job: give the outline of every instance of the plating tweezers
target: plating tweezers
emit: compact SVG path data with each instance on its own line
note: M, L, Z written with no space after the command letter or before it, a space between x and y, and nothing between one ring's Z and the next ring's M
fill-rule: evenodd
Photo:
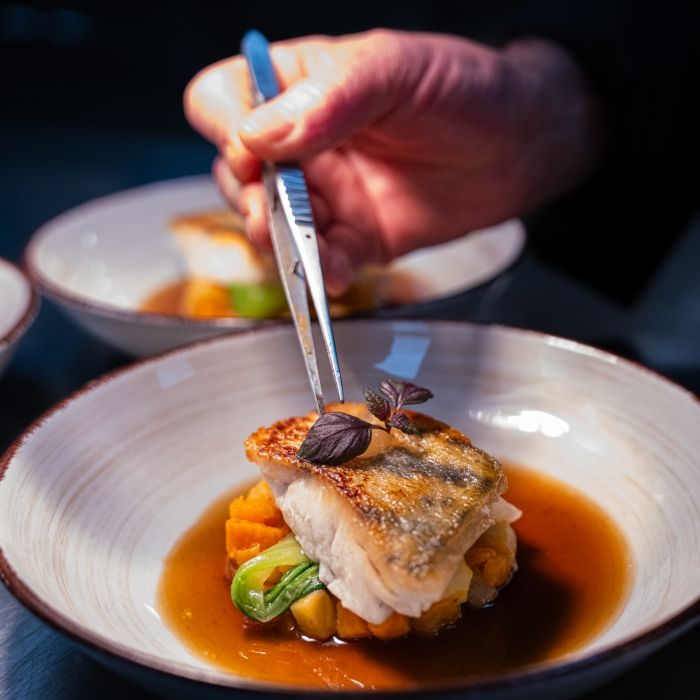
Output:
M344 401L344 392L320 261L317 237L305 177L296 163L275 164L264 162L262 179L265 190L268 220L276 261L303 355L308 376L318 411L322 413L324 409L324 399L318 370L308 303L307 286L315 309L340 401ZM247 61L256 104L272 99L281 92L270 56L268 40L259 32L251 29L243 38L242 51Z

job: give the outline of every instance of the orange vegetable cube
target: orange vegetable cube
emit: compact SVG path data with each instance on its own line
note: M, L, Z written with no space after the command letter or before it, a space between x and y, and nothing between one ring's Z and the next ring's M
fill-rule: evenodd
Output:
M261 551L269 548L281 540L289 531L287 527L276 527L234 518L226 520L226 548L228 553L238 549L245 549L257 544Z
M260 544L255 544L250 547L233 550L233 552L229 553L229 557L235 560L237 566L240 566L247 561L260 553Z
M284 520L281 512L273 501L265 499L245 497L241 496L230 503L229 508L230 517L234 519L240 519L280 527L284 525Z
M395 612L393 612L384 622L377 624L368 623L368 627L374 637L385 640L396 638L407 634L410 630L410 623L408 617Z
M337 634L342 639L354 639L372 636L367 622L353 612L344 607L340 601L336 601L337 615Z

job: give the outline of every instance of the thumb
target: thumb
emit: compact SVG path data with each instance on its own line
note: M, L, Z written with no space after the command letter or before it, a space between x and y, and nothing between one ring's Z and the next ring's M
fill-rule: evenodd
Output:
M372 75L371 71L354 68L349 75L337 77L331 81L328 77L306 78L295 83L279 96L253 110L241 124L239 134L246 147L261 159L270 160L303 159L344 142L356 132L382 115L387 109L387 94L382 90L380 76Z

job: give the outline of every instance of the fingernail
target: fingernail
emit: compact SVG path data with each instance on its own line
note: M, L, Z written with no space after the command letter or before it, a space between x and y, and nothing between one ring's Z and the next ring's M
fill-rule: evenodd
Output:
M334 297L339 296L346 292L352 281L354 275L352 266L348 257L345 252L337 248L329 248L326 260L326 284L328 293Z
M309 110L318 105L322 101L325 90L322 85L305 80L297 83L288 89L283 96L268 105L263 105L254 110L241 124L241 131L247 134L263 135L269 140L281 140L286 137L293 128L295 124L299 122Z
M289 134L293 127L293 123L290 121L274 107L260 107L248 116L242 123L240 127L240 131L249 135L263 135L267 140L279 141Z

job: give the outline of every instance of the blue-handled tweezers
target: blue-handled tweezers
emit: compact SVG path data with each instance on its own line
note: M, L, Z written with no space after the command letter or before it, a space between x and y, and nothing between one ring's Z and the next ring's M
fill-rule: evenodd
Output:
M277 264L305 362L308 376L319 414L324 411L324 401L317 363L308 304L307 285L321 330L340 401L344 401L344 392L320 261L316 230L304 174L296 163L275 164L264 162L262 179L266 195L268 222ZM242 40L242 52L246 59L254 91L255 105L270 100L280 93L279 84L270 57L268 40L259 32L251 29Z

